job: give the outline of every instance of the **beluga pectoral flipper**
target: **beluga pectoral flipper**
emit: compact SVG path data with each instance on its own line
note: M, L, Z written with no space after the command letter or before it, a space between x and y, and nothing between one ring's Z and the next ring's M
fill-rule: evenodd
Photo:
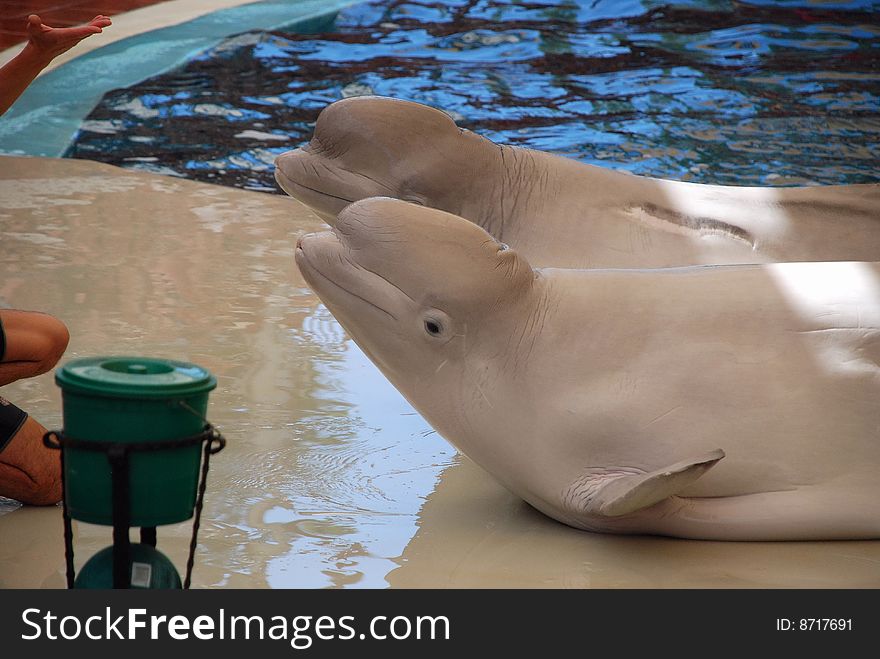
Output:
M880 356L880 262L807 262L634 269L535 268L515 245L505 245L465 217L389 198L371 198L348 205L336 218L334 231L301 237L295 259L304 278L362 350L439 433L534 508L573 527L592 531L734 541L880 539L880 441Z
M578 479L563 498L582 514L616 517L633 513L652 506L680 492L699 478L724 457L724 451L717 449L694 459L684 460L664 468L641 474L612 475L613 470L603 470Z

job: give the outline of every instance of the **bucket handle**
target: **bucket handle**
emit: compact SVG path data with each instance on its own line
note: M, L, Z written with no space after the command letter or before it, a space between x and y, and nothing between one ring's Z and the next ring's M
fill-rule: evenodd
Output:
M65 456L64 448L73 448L104 452L111 460L115 455L126 459L128 452L158 450L188 446L205 442L204 451L194 513L193 529L191 538L183 588L190 588L199 528L205 493L210 456L223 450L226 444L226 439L213 425L206 421L203 431L196 435L179 439L166 441L143 442L133 444L114 442L81 440L68 437L61 430L49 431L43 435L43 443L48 449L61 450L62 473ZM75 579L72 528L71 518L67 507L66 487L62 493L67 589L73 589ZM122 525L118 525L114 515L114 548L116 544L117 526L122 530ZM181 405L201 418L196 411L181 401ZM123 519L126 535L128 526Z

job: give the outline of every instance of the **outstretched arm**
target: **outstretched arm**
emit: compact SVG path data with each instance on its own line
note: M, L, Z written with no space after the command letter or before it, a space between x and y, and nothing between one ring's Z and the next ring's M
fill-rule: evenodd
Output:
M54 58L68 50L87 37L102 32L105 27L111 25L111 19L101 14L85 25L66 28L52 28L43 24L38 15L30 15L27 20L28 42L20 53L0 69L0 115L6 112L34 79Z

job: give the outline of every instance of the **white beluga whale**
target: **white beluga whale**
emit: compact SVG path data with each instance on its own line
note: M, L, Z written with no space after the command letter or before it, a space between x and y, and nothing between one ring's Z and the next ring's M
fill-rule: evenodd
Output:
M457 126L451 118L439 110L416 103L380 97L354 97L327 106L319 116L312 139L305 147L282 154L276 160L276 180L287 193L309 206L331 225L347 203L374 196L389 196L449 212L466 218L525 255L534 266L589 268L618 267L662 267L701 264L797 261L880 261L880 183L788 188L718 186L656 179L589 165L539 151L499 145Z
M632 270L587 270L539 268L470 221L444 212L385 197L352 203L339 214L333 230L300 237L295 253L301 274L360 347L437 431L517 495L556 520L588 531L653 534L716 540L778 540L880 538L880 324L880 264L851 262L763 264Z

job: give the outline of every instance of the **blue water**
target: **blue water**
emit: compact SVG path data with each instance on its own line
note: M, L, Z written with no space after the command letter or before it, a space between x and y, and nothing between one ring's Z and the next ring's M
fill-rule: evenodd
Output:
M383 0L358 4L342 11L329 29L318 33L251 32L232 37L176 69L128 88L109 92L90 115L68 151L70 156L259 190L275 191L271 167L275 155L307 141L319 111L334 100L355 95L376 94L418 101L446 110L459 124L499 142L550 151L587 162L665 178L737 185L831 184L880 181L880 2L760 1L697 0L671 3L642 0Z
M145 32L99 47L105 37L99 37L89 43L97 48L39 76L0 120L0 154L59 157L68 149L83 119L108 91L129 86L185 63L199 53L247 27L253 30L279 29L294 25L310 30L332 22L336 10L354 4L356 0L250 0L247 4L211 12L189 21Z

